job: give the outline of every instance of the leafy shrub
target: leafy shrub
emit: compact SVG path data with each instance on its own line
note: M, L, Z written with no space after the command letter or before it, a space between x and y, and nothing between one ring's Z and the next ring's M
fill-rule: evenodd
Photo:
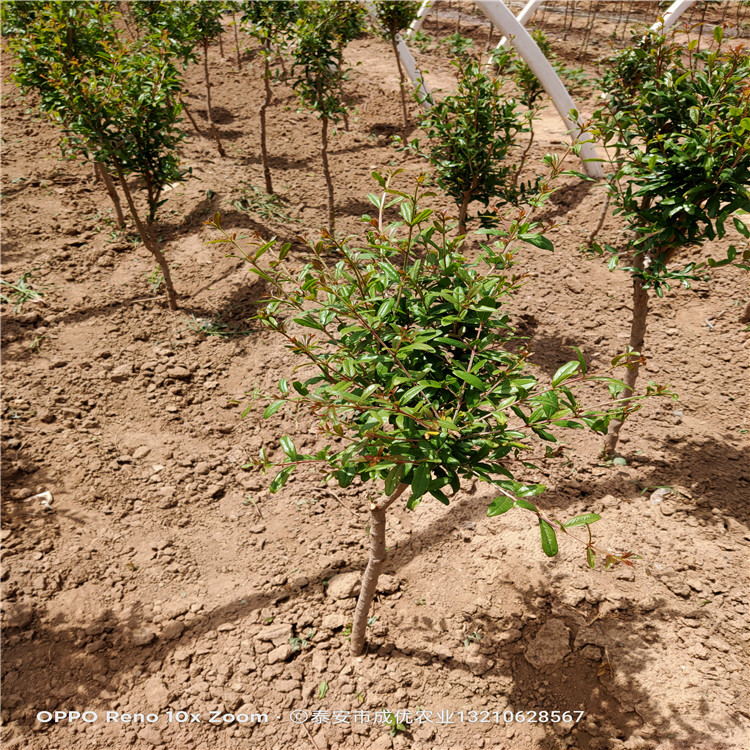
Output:
M456 94L437 102L420 116L420 125L428 139L427 148L422 152L419 140L415 139L409 144L435 167L437 183L443 191L454 199L459 207L459 232L465 235L469 203L479 201L486 207L492 198L500 198L502 202L515 203L520 195L513 185L514 170L506 160L507 154L514 144L516 135L524 129L523 120L516 100L505 96L500 81L484 73L477 61L454 61L457 72L458 85Z
M606 379L601 374L587 375L583 356L561 367L545 387L528 371L528 350L515 351L511 345L516 339L506 307L522 280L512 273L515 246L526 241L539 245L538 226L519 216L491 233L498 238L494 245L482 244L478 260L471 261L461 253L464 236L452 239L447 215L422 207L424 176L409 194L391 188L391 178L372 173L383 193L370 197L379 215L369 221L363 243L351 237L339 242L328 235L312 247L313 259L300 270L287 260L288 243L276 251L273 240L247 249L226 232L212 242L228 243L247 259L253 272L272 286L272 297L259 320L287 340L287 347L315 370L311 377L279 383L279 397L270 397L264 418L290 407L311 414L321 433L344 445L329 445L313 454L300 453L288 435L279 441L286 456L269 488L276 493L300 465L317 465L324 480L336 479L341 487L349 487L357 476L364 483L376 482L386 497L369 501L371 553L353 623L352 651L362 651L368 613L385 557L386 510L407 491L407 508L414 509L428 494L447 506L464 481L478 479L491 483L502 493L488 509L488 516L500 515L517 506L538 517L544 552L552 556L558 551L555 531L592 523L599 518L592 514L563 523L547 517L527 498L543 492L544 485L527 484L512 474L508 461L527 452L536 438L555 444L557 428L590 428L604 433L613 414L636 406L616 404L616 411L588 410L577 402L574 388L586 380ZM401 220L385 226L384 211L397 206ZM629 560L632 554L606 556L607 565ZM586 545L589 562L593 567L596 550L590 538ZM258 463L264 470L272 465L264 450ZM210 225L222 230L218 214Z
M632 393L638 373L638 353L643 349L650 289L661 297L675 280L687 287L704 266L690 259L681 269L671 266L680 251L726 236L726 223L737 211L750 211L750 86L750 58L741 46L725 49L722 27L715 27L713 49L699 50L695 38L687 45L651 31L630 48L612 57L603 82L607 102L594 116L594 126L607 148L614 150L612 174L608 178L608 193L615 206L614 214L623 217L632 237L624 248L594 245L594 251L610 255L609 268L614 268L624 254L629 260L628 270L633 276L633 313L630 342L634 360L625 380L627 393ZM616 447L621 422L614 422L604 449L610 455ZM733 224L746 237L749 229L734 215ZM714 266L733 261L737 250L730 246L727 258Z

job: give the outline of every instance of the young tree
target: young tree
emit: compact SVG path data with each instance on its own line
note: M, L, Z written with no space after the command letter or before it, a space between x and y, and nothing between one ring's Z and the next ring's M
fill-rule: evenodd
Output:
M116 173L132 217L144 245L155 258L164 278L170 309L177 309L176 296L169 269L153 228L164 185L184 179L186 173L180 169L176 149L181 136L176 126L181 111L177 100L180 85L176 70L169 60L166 40L159 46L146 39L129 42L107 32L112 16L101 16L96 3L83 2L67 5L51 2L42 5L32 24L27 26L18 47L14 47L18 61L16 76L23 91L38 90L42 108L64 131L66 148L80 154ZM91 33L92 24L100 24L102 34L92 36L90 48L83 54L70 56L66 43L83 29ZM148 209L145 220L141 217L126 179L128 174L138 174L145 187Z
M16 61L12 78L25 95L34 90L39 96L39 108L53 120L60 122L64 115L58 91L48 80L48 69L54 60L62 76L71 77L76 74L78 60L86 58L93 63L102 44L116 40L114 17L117 2L77 2L72 11L59 3L40 2L7 2L2 5L2 32L9 40L9 47ZM118 193L110 175L101 163L94 161L95 179L103 182L114 208L116 225L121 229L124 225L124 218Z
M506 202L515 203L519 196L512 184L513 168L505 162L508 152L515 142L516 134L524 129L523 122L516 99L504 97L501 82L485 74L477 61L465 60L452 63L457 67L458 88L457 93L433 104L420 118L420 126L426 133L429 142L428 151L421 152L418 138L412 141L409 147L417 151L435 167L437 183L459 205L458 228L459 234L465 234L469 204L476 200L487 206L490 200L497 197Z
M266 112L272 101L271 79L272 75L270 61L273 54L283 48L287 42L299 13L297 3L286 0L267 0L259 2L252 1L243 3L243 21L250 24L248 31L260 44L264 69L263 78L265 90L265 99L259 111L261 130L261 152L266 190L267 194L274 195L267 146Z
M614 171L607 180L615 214L623 217L634 238L624 248L594 245L596 252L610 254L610 269L625 255L633 285L633 303L629 346L633 359L625 378L624 396L633 395L645 336L650 291L661 297L672 280L688 286L702 265L690 260L682 269L673 267L680 252L726 236L725 222L738 210L750 211L750 87L750 59L740 46L726 49L723 44L723 29L715 28L713 49L697 50L697 39L686 45L652 32L611 60L611 70L603 80L608 104L595 114L595 125L606 146L614 149ZM614 454L623 420L612 421L603 453ZM734 215L733 222L740 233L748 237L748 228ZM736 250L730 246L727 260L708 264L722 265L736 258Z
M521 212L502 229L491 230L500 240L494 245L482 244L478 261L470 261L460 253L464 237L451 238L448 216L422 207L424 175L409 194L391 188L391 178L374 173L383 194L370 197L378 211L360 245L351 237L339 243L329 235L311 247L314 257L301 271L285 262L289 244L276 251L273 240L248 250L225 232L213 242L230 243L274 291L260 320L287 340L289 350L303 358L316 372L305 380L279 381L280 397L271 397L263 415L268 418L286 406L311 413L322 433L344 444L324 447L314 454L300 454L289 436L279 441L286 457L270 487L276 493L298 466L318 465L325 480L336 479L345 488L356 478L380 485L368 501L370 554L353 620L351 647L355 656L363 651L368 615L385 557L386 512L402 495L412 510L429 494L447 506L464 481L478 479L493 484L501 494L487 509L490 516L500 515L517 506L536 515L545 554L557 554L557 533L599 520L591 513L563 522L547 516L527 498L542 493L544 486L520 482L509 469L510 458L530 448L533 440L556 441L551 429L588 427L605 433L609 412L581 407L574 394L577 384L602 377L586 375L583 356L559 368L546 388L528 371L526 349L517 353L506 345L515 340L505 307L522 280L511 273L515 245L538 237L536 225L520 218ZM382 220L386 209L397 205L402 220L386 226ZM605 564L629 563L632 553L606 556ZM590 537L584 543L589 563L593 567L597 550ZM258 464L264 469L271 465L264 451ZM222 230L218 214L209 225Z
M417 18L420 4L412 0L376 0L374 7L377 17L382 25L385 38L391 45L396 60L400 83L400 90L403 119L403 138L406 139L406 130L408 126L408 117L406 101L406 81L398 51L398 44L401 40L400 34L409 28L410 24Z
M351 13L348 2L338 2L334 0L309 1L301 5L301 13L295 25L295 46L293 50L293 86L302 103L315 112L321 121L321 154L328 195L328 209L329 228L332 233L335 229L335 205L333 185L328 158L328 144L329 124L338 122L346 111L343 101L343 84L346 72L342 70L343 58L343 47L340 32L343 22L349 20Z
M206 96L206 115L209 128L221 157L227 156L213 118L208 53L209 44L222 35L223 27L220 19L224 11L224 3L210 0L149 0L149 2L139 2L131 3L131 8L137 20L149 30L158 34L167 41L172 53L182 59L183 65L197 61L196 46L201 46Z

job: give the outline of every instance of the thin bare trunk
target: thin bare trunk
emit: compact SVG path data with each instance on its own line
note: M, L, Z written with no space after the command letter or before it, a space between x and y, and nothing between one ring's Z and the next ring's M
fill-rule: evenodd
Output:
M611 196L608 192L598 221L595 227L589 235L587 239L587 247L591 247L602 228L606 219L611 200Z
M344 128L346 132L350 132L350 126L349 121L348 114L345 110L342 114L344 124ZM338 63L338 72L339 78L343 78L343 74L342 69L343 65L343 61L340 59Z
M386 546L385 542L386 526L386 513L388 509L404 492L409 486L401 483L386 501L379 505L375 503L370 503L370 556L362 579L361 588L353 618L351 641L351 653L355 656L360 655L364 649L367 621L376 590L378 579L382 571L386 557Z
M238 29L238 25L236 19L236 14L234 10L232 12L233 24L234 36L238 70L241 70L241 53L239 41Z
M197 134L201 137L203 137L203 134L198 126L196 121L190 112L187 106L183 100L180 100L181 105L183 110L187 116L195 130Z
M697 48L697 52L700 52L702 36L704 29L706 15L708 4L707 2L702 2L702 11L699 29L699 32Z
M460 235L466 235L466 219L468 210L468 206L471 199L471 191L468 190L463 193L463 196L459 211L458 224L458 231Z
M93 162L93 178L95 183L101 182L102 178L100 172L100 164L97 162Z
M123 229L125 222L120 200L115 186L107 170L102 164L98 164L101 178L113 204L115 211L117 228Z
M334 191L328 160L328 117L322 117L322 149L321 153L324 173L326 181L328 196L329 229L332 235L335 228Z
M223 32L218 34L218 38L220 51L220 55L222 59L224 58L223 37Z
M261 142L261 152L266 191L269 195L273 195L273 189L267 147L266 111L272 100L272 92L270 84L270 67L268 55L269 50L265 49L267 54L264 57L264 75L265 99L260 108Z
M169 309L177 310L177 296L171 278L170 270L165 258L154 236L152 228L144 226L138 213L124 175L121 165L117 163L116 167L118 175L130 212L145 248L154 256L161 270L167 292Z
M204 65L204 76L206 88L206 111L209 127L216 143L219 155L225 158L226 154L219 138L218 132L214 123L212 115L211 92L211 85L209 76L208 55L208 39L204 37L203 42L204 55L203 59Z
M392 37L391 40L393 51L396 59L400 82L400 89L402 109L403 119L403 132L402 134L404 142L406 141L408 122L408 118L405 88L405 78L400 59L397 43L395 37Z
M637 275L633 275L633 303L629 346L630 350L642 354L646 328L649 298L648 291L643 288L643 279ZM603 451L603 456L612 456L617 446L623 421L613 419L610 423ZM621 394L621 398L628 398L632 396L639 371L639 359L634 357L623 378L626 387ZM639 271L643 271L645 258L643 253L638 253L633 260L633 267Z

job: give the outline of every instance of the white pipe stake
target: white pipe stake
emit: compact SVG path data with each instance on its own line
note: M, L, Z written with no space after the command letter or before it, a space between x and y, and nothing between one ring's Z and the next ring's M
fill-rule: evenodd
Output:
M544 0L530 0L521 11L516 18L519 23L524 26L529 19L533 14L537 8ZM508 37L503 36L495 49L502 49L508 44Z
M416 18L411 23L409 28L405 33L405 38L410 39L420 30L426 17L434 4L435 0L424 0L420 7Z
M583 134L580 116L576 122L571 117L571 112L577 109L570 95L549 61L514 15L501 0L477 0L477 4L488 16L494 25L509 37L511 43L538 79L548 94L574 140L579 143L583 169L587 175L599 179L603 177L603 169L591 136Z
M431 109L431 94L422 74L417 67L416 62L405 41L397 34L397 50L405 71L411 80L416 90L420 104L425 109Z
M651 31L663 33L676 23L679 18L684 12L688 8L693 4L695 0L675 0L660 19L650 27Z

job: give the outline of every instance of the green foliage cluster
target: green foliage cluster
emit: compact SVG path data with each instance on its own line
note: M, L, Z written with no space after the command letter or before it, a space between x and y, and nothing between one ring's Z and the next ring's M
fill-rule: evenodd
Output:
M10 36L9 47L16 60L13 77L23 93L38 92L40 109L62 128L66 150L84 157L117 174L143 242L157 258L164 273L171 306L176 306L175 297L168 271L151 226L162 203L163 187L185 178L186 172L180 168L176 148L183 135L177 126L181 113L179 76L172 62L165 36L128 40L117 34L115 4L91 2L40 2L34 4L34 11L20 14L23 30ZM128 174L140 175L146 190L148 207L146 227L141 222L125 180Z
M574 387L585 381L605 378L587 375L582 355L557 370L550 386L543 386L529 370L526 349L513 346L518 340L508 321L507 304L523 280L512 272L514 248L523 243L542 244L537 225L519 217L491 231L497 242L482 245L478 260L471 261L460 252L464 237L452 238L452 224L444 213L436 213L419 205L433 193L424 192L422 176L410 194L391 188L391 178L373 173L383 193L369 196L380 216L370 220L363 243L326 237L310 248L315 258L298 271L286 260L290 245L276 249L272 240L248 251L226 231L216 242L231 244L274 292L259 320L288 340L288 350L304 358L315 372L289 383L285 378L263 414L267 418L288 407L312 414L321 432L344 445L330 445L314 454L299 453L290 437L280 439L286 458L270 487L277 492L299 465L319 464L322 475L347 488L357 476L364 482L378 482L388 496L405 484L412 490L406 505L412 509L428 494L447 505L464 480L480 479L518 497L515 506L541 512L523 497L540 493L545 487L518 482L507 464L530 449L535 438L555 444L557 428L588 428L605 433L612 415L637 406L616 404L616 411L584 409L575 398ZM543 541L546 554L556 553L552 524L544 519ZM383 227L383 213L397 207L401 219ZM490 515L504 513L508 508L496 502ZM610 392L616 397L622 385L613 380ZM272 464L264 452L260 464L265 469ZM221 230L219 215L210 224Z
M265 0L261 2L254 0L247 0L240 4L243 22L248 33L260 42L263 54L267 54L272 46L278 50L286 45L290 39L294 24L300 15L300 8L299 3L288 0Z
M138 23L151 32L156 32L168 43L174 55L182 59L184 65L197 60L196 49L198 44L211 41L221 34L223 28L220 19L225 9L222 2L194 2L190 0L150 0L146 2L136 2L130 3L131 10Z
M397 35L406 30L417 17L419 9L419 3L412 0L376 0L374 7L377 18L383 28L385 38L389 40L395 39Z
M660 297L671 278L688 285L696 269L694 262L675 272L666 266L677 249L725 237L727 220L738 211L750 211L750 87L750 57L740 45L727 48L721 27L715 27L713 48L698 50L696 38L687 45L652 32L639 39L635 45L613 57L603 83L607 105L595 113L594 124L605 145L615 151L615 170L608 183L616 214L621 214L636 237L629 249L638 254L648 254L650 262L641 272L645 288L653 288ZM749 233L744 224L734 215L734 224L745 237ZM615 266L620 252L606 245ZM730 247L730 260L737 252Z
M184 178L175 149L183 134L176 128L181 109L178 99L180 87L179 77L163 46L150 39L127 41L116 34L114 16L109 4L93 2L59 3L40 3L21 34L12 36L10 45L17 62L13 77L23 93L39 92L39 107L63 128L67 148L92 160L142 176L147 188L150 221L155 218L163 186Z
M524 122L517 100L504 95L502 81L485 73L478 62L471 60L453 62L457 70L457 93L437 102L432 101L432 107L421 115L420 124L428 139L428 148L423 151L417 138L409 145L435 166L437 183L443 191L454 199L459 206L459 231L464 232L469 202L478 201L486 207L493 198L505 203L516 203L520 195L513 183L514 168L506 161L507 154L514 144L517 134L524 130Z
M343 68L343 52L346 44L360 33L364 11L359 3L342 0L311 0L303 5L294 30L295 45L293 52L292 84L302 103L323 118L336 122L340 120L346 111L343 95L343 84L346 79L346 72Z

